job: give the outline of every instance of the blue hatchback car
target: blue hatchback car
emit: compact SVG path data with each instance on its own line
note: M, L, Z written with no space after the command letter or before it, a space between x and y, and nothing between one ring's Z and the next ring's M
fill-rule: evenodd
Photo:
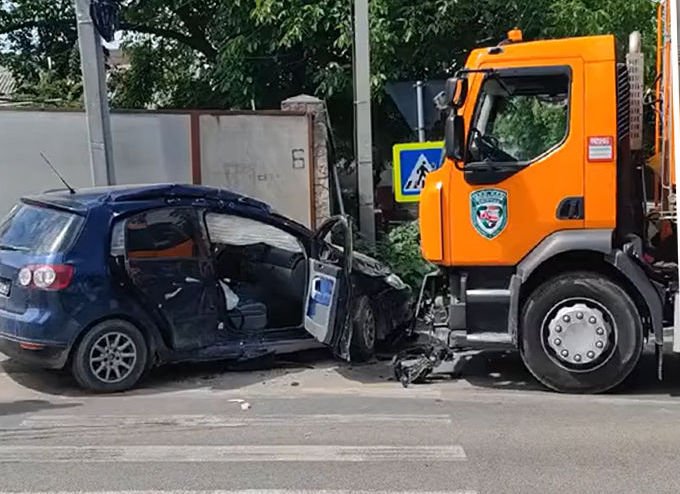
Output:
M81 387L102 393L131 389L150 367L167 362L254 358L266 354L292 352L324 343L343 359L367 359L378 341L387 339L406 327L411 319L410 290L394 273L375 260L353 252L350 227L343 217L333 218L315 232L279 215L262 202L220 189L183 185L155 185L131 187L96 188L73 193L59 191L23 199L0 224L0 352L18 360L48 368L69 368ZM342 247L331 243L339 236Z

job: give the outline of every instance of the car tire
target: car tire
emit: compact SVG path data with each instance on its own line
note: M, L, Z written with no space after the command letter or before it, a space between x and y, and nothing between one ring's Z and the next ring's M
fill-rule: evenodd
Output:
M377 335L377 321L374 309L368 296L360 296L354 306L352 313L352 336L350 348L350 355L352 360L358 362L364 362L369 360L374 355Z
M550 389L567 393L602 393L610 390L624 381L637 365L643 349L643 330L640 316L634 302L625 290L607 278L596 273L581 272L562 275L545 283L533 291L523 306L520 324L520 351L524 363L535 378Z
M124 391L130 389L136 385L146 370L148 359L148 350L147 343L141 331L134 325L126 321L117 319L104 321L93 326L84 336L73 353L71 365L71 370L75 379L81 387L87 390L100 393L110 393Z

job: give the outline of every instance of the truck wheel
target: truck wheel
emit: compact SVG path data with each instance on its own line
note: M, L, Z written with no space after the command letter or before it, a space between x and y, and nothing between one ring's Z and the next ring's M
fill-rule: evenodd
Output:
M524 305L520 322L522 359L534 377L546 386L556 391L571 393L599 393L607 391L620 384L634 369L640 358L643 345L642 323L636 307L630 297L622 288L600 274L582 272L566 274L546 282L531 294Z
M352 321L353 329L350 350L351 360L359 362L364 362L370 359L373 355L375 350L377 327L376 316L372 306L370 300L367 296L361 296L357 301L353 309Z
M107 320L96 325L87 332L78 345L73 355L71 368L73 376L81 387L91 391L105 393L125 391L133 387L139 380L146 369L148 358L147 344L143 335L140 330L130 323L122 320Z

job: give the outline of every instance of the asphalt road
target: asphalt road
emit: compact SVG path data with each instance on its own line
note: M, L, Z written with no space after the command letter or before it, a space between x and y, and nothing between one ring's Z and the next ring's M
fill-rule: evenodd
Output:
M220 364L171 367L155 371L139 390L115 396L89 396L79 391L68 376L29 369L10 361L0 362L0 492L128 492L133 491L219 493L371 492L584 493L680 493L680 360L668 357L666 383L655 381L653 356L647 355L629 384L616 393L603 396L566 396L544 391L525 371L516 355L494 354L472 358L459 380L442 380L405 389L391 379L386 361L356 367L339 364L322 352L312 352L276 362L273 369L232 370Z

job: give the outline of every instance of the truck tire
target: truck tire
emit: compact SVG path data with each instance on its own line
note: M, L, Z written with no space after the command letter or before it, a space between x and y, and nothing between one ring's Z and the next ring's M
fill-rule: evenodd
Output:
M604 276L596 273L578 272L561 275L549 280L533 291L523 306L520 323L520 350L523 361L534 377L547 387L559 392L572 393L603 393L617 386L628 376L638 363L643 349L643 335L641 319L635 304L625 290Z
M353 313L351 321L352 325L352 336L350 348L350 355L352 360L358 362L364 362L369 360L374 354L377 335L377 324L376 315L370 300L367 296L361 296L357 301L353 309Z
M132 324L123 320L114 319L104 321L92 327L84 336L79 343L72 356L71 368L73 376L80 386L87 390L100 393L109 393L125 391L135 386L146 370L148 359L148 350L146 341L140 330Z

